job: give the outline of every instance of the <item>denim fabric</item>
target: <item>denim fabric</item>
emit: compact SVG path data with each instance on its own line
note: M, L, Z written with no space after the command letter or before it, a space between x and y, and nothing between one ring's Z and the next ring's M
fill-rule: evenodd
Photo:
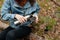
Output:
M18 6L20 5L16 4L18 3L13 0L4 0L4 3L1 9L1 16L3 20L8 21L10 22L10 26L14 28L18 27L17 26L16 27L14 23L15 19L14 20L15 14L18 14L24 16L25 15L29 15L34 11L35 11L34 15L37 15L40 9L40 8L37 2L36 1L32 7L28 1L24 6L25 7Z
M0 33L0 40L16 40L18 37L20 39L25 37L29 35L30 35L31 31L31 29L25 26L23 26L19 28L15 29L9 26L9 27L4 30Z

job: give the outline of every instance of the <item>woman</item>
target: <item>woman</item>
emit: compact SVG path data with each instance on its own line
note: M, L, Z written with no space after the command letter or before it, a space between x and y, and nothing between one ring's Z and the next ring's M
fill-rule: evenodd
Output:
M28 15L29 15L34 11L35 11L33 15L35 18L36 16L36 24L38 21L38 14L37 14L39 10L40 9L38 4L37 4L36 0L5 0L1 10L1 16L3 20L8 21L10 22L10 26L0 33L0 40L16 40L16 38L21 38L26 36L30 34L31 32L31 28L27 26L29 25L24 25L18 28L19 27L14 24L15 19L16 19L21 23L23 23L27 21L27 19L23 16Z

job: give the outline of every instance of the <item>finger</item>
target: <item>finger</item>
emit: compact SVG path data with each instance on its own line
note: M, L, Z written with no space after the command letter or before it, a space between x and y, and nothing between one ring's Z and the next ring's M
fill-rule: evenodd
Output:
M22 23L22 20L19 20L20 23Z
M24 20L27 21L27 18L24 17Z
M22 16L23 23L24 22L28 20L26 18Z
M21 17L19 20L20 23L23 23L23 19Z
M40 20L36 19L37 22Z
M38 21L35 22L38 23Z
M22 21L25 22L26 22L26 20L23 16Z
M36 23L38 23L38 18L36 18Z
M38 21L35 22L38 23Z
M21 22L23 21L19 20L20 23L23 23Z
M24 23L24 18L21 18L21 23Z
M26 20L23 16L22 19L21 17L22 23L26 22Z

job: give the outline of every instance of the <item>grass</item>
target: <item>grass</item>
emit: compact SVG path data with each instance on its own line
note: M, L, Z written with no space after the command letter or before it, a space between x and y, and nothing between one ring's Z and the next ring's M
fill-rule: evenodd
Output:
M57 23L55 19L48 17L50 16L44 16L46 17L42 16L40 18L40 22L41 24L46 23L47 25L46 24L46 29L50 30L55 24L56 26L56 22Z

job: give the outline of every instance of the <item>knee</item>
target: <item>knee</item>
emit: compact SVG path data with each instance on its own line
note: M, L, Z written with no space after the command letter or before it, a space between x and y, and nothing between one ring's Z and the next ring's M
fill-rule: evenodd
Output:
M16 37L15 36L13 31L9 31L6 36L6 38L10 38L9 39Z

